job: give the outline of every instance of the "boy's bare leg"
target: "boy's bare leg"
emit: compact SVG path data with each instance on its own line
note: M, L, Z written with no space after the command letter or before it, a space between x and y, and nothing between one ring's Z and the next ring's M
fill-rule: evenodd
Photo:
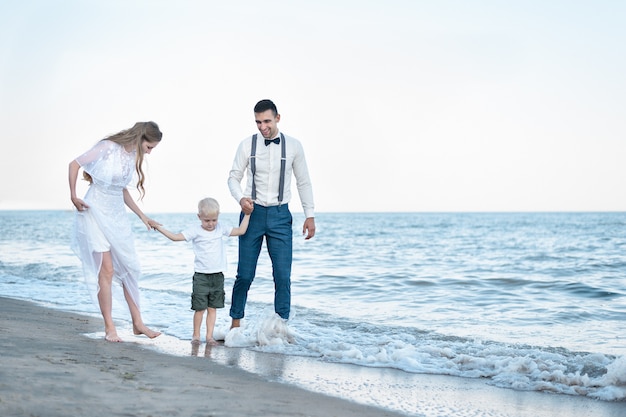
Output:
M122 341L117 334L115 325L112 318L112 285L113 269L112 260L110 252L104 252L102 255L102 259L101 266L98 277L99 290L97 295L101 312L104 320L105 328L105 340L112 342L120 342Z
M210 345L215 345L217 344L213 337L213 333L216 320L216 309L210 307L207 309L206 330L206 343Z
M240 319L234 319L233 317L231 324L231 329L240 327Z
M192 343L199 343L200 341L200 330L204 313L205 310L199 310L194 312L193 323L193 330Z

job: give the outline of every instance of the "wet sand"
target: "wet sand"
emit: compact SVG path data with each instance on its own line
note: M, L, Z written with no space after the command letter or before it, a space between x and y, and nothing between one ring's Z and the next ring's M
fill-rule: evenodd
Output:
M167 336L150 341L145 338L133 338L123 343L108 343L100 338L86 337L102 331L101 319L42 307L28 302L0 297L0 416L167 416L307 416L342 417L421 416L600 417L621 417L626 415L626 403L606 402L586 398L535 392L523 392L489 386L482 380L431 375L417 375L391 370L325 363L315 359L256 353L248 350L221 347L193 349L190 344L181 343L181 355L159 353L159 344L169 344Z
M87 416L279 416L352 416L356 417L395 416L399 414L312 392L287 384L269 381L260 376L232 367L216 364L203 357L165 355L131 342L113 343L87 337L83 334L101 331L101 319L40 307L24 301L0 298L0 416L44 416L48 417Z

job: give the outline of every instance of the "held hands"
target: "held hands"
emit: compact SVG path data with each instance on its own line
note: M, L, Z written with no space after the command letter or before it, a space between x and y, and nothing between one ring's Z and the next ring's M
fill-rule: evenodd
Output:
M314 217L309 217L311 218L306 218L303 227L303 235L305 235L305 240L308 240L314 237L316 228L315 225ZM240 205L243 213L247 215L251 214L254 209L254 203L252 199L245 197L240 200Z
M254 209L254 203L252 199L245 197L240 200L240 204L242 212L247 215L251 214Z
M163 225L152 219L146 217L145 220L142 219L148 228L148 230L158 230L158 226L159 227Z

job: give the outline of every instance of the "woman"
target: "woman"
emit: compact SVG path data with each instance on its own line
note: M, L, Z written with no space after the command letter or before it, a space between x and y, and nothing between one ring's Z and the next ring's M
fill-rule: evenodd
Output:
M72 241L72 248L81 260L86 282L93 297L97 301L104 320L106 341L120 342L112 316L112 293L121 287L132 318L134 334L143 334L153 339L161 334L148 328L143 322L140 311L138 282L141 272L134 246L131 228L125 205L139 217L149 230L152 220L145 216L135 202L126 188L136 172L138 179L137 186L141 199L145 193L142 166L145 154L149 154L161 142L162 134L155 122L138 122L133 127L101 140L93 148L69 163L69 184L72 202L78 211L76 216L75 231ZM75 196L79 168L83 168L83 177L91 184L83 200Z

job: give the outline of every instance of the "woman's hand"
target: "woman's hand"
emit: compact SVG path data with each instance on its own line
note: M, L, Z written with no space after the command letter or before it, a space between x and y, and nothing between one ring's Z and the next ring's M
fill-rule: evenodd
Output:
M88 209L89 207L82 199L75 197L74 196L71 200L73 204L76 208L79 211L83 211Z

